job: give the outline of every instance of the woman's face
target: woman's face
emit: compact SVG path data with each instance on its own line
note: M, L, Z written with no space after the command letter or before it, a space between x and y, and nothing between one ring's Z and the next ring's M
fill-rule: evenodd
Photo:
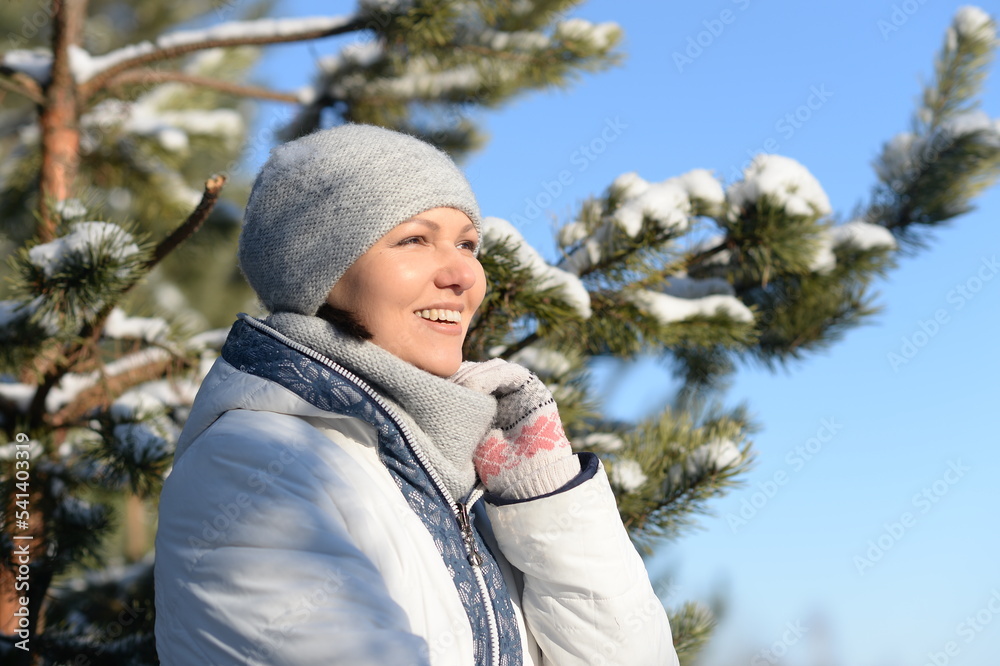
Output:
M462 346L472 317L484 298L486 290L485 273L474 253L480 239L469 217L458 209L439 207L424 212L397 226L383 237L351 266L330 292L326 301L332 306L350 312L373 334L372 342L425 371L444 377L454 374L462 361Z

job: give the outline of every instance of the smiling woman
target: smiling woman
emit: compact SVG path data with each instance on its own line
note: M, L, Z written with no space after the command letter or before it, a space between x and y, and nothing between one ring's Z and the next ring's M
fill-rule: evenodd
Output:
M331 291L326 302L335 309L352 313L359 324L369 332L373 343L421 369L442 377L454 375L462 360L462 345L473 316L486 294L486 279L481 265L476 258L479 240L477 229L466 214L454 208L440 207L426 211L391 230L353 264Z
M241 315L194 402L160 500L155 569L157 645L161 664L184 664L519 666L594 664L676 665L667 616L625 531L603 467L595 455L571 452L551 392L525 368L497 359L483 363L462 362L462 343L488 286L478 258L481 214L467 181L447 155L410 136L370 126L347 125L307 136L275 149L254 183L240 240L240 268L270 314L263 320Z

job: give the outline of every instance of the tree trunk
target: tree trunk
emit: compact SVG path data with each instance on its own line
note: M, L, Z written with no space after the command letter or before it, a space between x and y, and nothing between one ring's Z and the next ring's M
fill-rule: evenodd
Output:
M53 0L52 7L53 26L52 59L50 79L45 89L45 99L40 112L42 160L40 177L39 208L40 215L38 233L43 242L54 238L56 222L53 207L70 196L78 168L80 139L77 85L70 67L69 47L78 44L83 32L87 0Z

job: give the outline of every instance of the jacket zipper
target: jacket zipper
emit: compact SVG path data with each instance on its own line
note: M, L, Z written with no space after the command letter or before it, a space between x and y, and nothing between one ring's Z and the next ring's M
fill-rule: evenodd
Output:
M359 377L347 369L313 350L292 340L278 331L247 315L241 313L238 317L253 327L333 370L362 390L384 410L403 435L406 444L428 473L436 488L449 506L460 528L468 560L474 572L487 613L491 647L491 666L500 666L499 630L494 608L490 599L489 590L480 566L485 559L476 547L469 509L485 493L478 483L465 504L455 501L420 447L415 445L415 440L405 424L396 415L393 408L389 405Z

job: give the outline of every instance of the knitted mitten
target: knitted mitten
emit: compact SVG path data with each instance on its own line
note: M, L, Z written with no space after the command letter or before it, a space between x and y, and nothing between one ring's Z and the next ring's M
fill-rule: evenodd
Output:
M497 410L493 428L488 432L474 452L473 463L483 483L490 492L508 499L527 499L558 490L580 472L580 466L565 435L552 394L538 378L524 367L498 359L480 363L465 362L451 380L472 390L493 395L497 398Z

